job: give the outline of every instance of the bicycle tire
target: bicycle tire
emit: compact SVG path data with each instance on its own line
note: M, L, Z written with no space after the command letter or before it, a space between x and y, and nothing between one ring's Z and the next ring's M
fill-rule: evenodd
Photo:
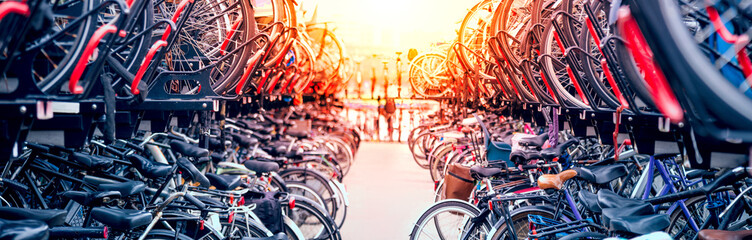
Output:
M423 213L418 219L410 234L410 240L416 240L421 239L419 234L424 233L425 225L430 224L435 226L436 222L431 220L443 212L448 211L453 211L467 215L471 218L477 217L481 212L478 208L471 204L460 200L449 199L438 202L434 204L425 211ZM457 225L454 225L450 227L457 227ZM432 238L428 237L431 239L435 239L437 238Z
M301 230L306 238L304 239L321 239L340 240L341 237L335 223L326 212L323 207L308 199L302 196L296 195L290 195L291 197L295 197L295 209L290 209L289 207L283 206L283 210L290 219L292 219ZM313 216L322 226L321 230L308 231L307 227L305 231L303 226L300 225L303 223L308 223L307 218L302 221L299 217L304 214L300 212L296 212L301 210L313 215Z

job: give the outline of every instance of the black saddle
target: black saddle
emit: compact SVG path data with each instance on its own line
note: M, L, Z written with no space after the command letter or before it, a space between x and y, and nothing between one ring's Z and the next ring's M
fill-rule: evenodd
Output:
M493 177L501 177L506 176L507 172L499 168L486 168L479 166L475 165L477 166L473 166L469 169L472 177L477 179Z
M667 215L661 214L656 215L642 216L626 216L610 220L610 230L615 231L628 232L641 235L647 234L658 231L662 231L668 227L670 223Z
M196 168L194 164L187 159L182 157L177 160L177 164L179 168L183 171L183 175L188 179L200 183L201 186L208 188L211 184L207 177Z
M575 138L572 138L563 143L558 144L556 147L549 148L543 149L540 153L540 154L547 162L551 162L555 158L559 157L563 155L566 149L567 149L574 144L579 142L579 140Z
M49 209L30 209L10 207L0 207L0 218L8 220L34 220L41 221L45 223L51 227L61 226L65 223L65 219L67 212L63 210Z
M210 173L205 174L212 186L215 186L219 190L233 190L241 185L241 180L240 176L221 175Z
M201 148L179 140L171 140L169 144L171 149L183 155L183 156L197 158L205 157L209 156L209 152L207 149Z
M255 145L259 142L258 139L253 138L249 137L239 134L234 133L232 134L231 134L233 141L243 148L250 148Z
M151 213L143 211L130 209L117 209L101 207L96 207L91 210L92 218L112 228L122 230L129 230L143 226L144 226L150 223L152 219Z
M623 197L617 194L610 190L603 189L598 192L597 197L598 204L601 209L610 208L619 208L640 205L646 202L639 199L632 199Z
M138 194L144 191L146 186L143 182L137 181L126 181L128 182L105 184L100 184L97 186L97 190L102 191L115 191L119 192L122 197L126 197Z
M252 171L256 172L258 174L273 172L278 171L279 167L280 166L276 163L272 162L267 162L255 160L248 160L243 163L245 167Z
M574 168L577 172L579 177L589 182L599 184L605 184L610 182L627 174L627 167L622 164L612 164L614 165L594 166L590 166L578 168Z
M113 165L113 160L108 158L90 155L86 154L75 152L69 157L76 162L81 164L89 169L97 169L108 168Z
M47 239L49 236L49 226L42 221L34 220L8 220L0 219L0 239L25 240L32 240Z
M539 148L543 146L546 140L548 140L548 136L547 132L542 134L534 137L529 137L521 138L518 142L519 145L522 146Z
M531 160L538 160L543 159L543 158L539 151L533 150L517 149L519 150L512 151L510 154L510 160L511 160L516 164L526 164Z
M581 204L587 209L592 212L597 213L601 213L602 210L598 204L598 196L595 194L587 190L582 189L578 193L578 197L580 201Z
M225 157L224 156L223 154L216 152L215 152L210 155L210 156L213 163L216 164L223 161Z
M263 134L259 132L255 132L251 134L253 135L252 136L256 138L261 142L267 142L271 141L272 137L270 134Z
M134 154L127 155L127 157L131 162L134 167L143 175L148 178L155 178L166 177L170 172L172 168L170 165L156 162L149 160L142 156Z
M84 206L100 206L109 201L113 199L121 198L120 192L116 191L100 191L96 192L74 191L68 191L64 193L63 192L63 196L76 202Z
M308 131L296 130L287 130L285 133L286 135L298 138L299 139L305 139L310 137L310 133Z
M602 208L602 218L607 227L612 219L616 219L629 216L643 216L655 214L654 208L651 204L647 203L642 203L644 204L630 206L626 207L616 208Z
M221 140L217 138L207 138L209 149L215 152L220 152L225 150L225 148L224 141Z

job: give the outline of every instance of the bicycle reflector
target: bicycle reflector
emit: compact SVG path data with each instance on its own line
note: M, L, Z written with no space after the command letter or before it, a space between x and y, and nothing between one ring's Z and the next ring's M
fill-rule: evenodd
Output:
M294 209L295 207L295 197L290 197L289 196L288 205L290 209Z

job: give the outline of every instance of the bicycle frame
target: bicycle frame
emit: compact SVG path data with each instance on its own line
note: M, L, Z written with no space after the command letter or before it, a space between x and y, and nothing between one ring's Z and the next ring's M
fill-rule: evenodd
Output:
M681 172L680 175L671 175L662 163L653 156L650 156L650 159L648 163L648 167L643 171L639 181L638 181L637 186L644 186L640 183L645 183L645 188L643 193L641 199L648 199L653 188L652 185L656 176L652 173L657 170L665 184L656 196L663 196L672 193L676 193L680 191L673 186L678 183L686 187L696 185L704 180L700 180L689 182ZM668 214L673 213L678 207L689 221L692 228L698 233L700 229L690 213L684 201L685 200L679 200L671 205L666 212ZM635 198L639 191L640 187L636 187L631 196ZM682 179L679 181L673 180L675 179Z

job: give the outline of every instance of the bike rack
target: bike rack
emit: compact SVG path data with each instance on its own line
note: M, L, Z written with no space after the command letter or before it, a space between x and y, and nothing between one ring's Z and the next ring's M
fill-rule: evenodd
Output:
M82 74L85 69L90 57L97 48L99 44L106 35L117 32L118 31L116 26L110 24L106 24L97 29L87 44L86 48L84 50L82 55L77 62L75 68L74 68L69 81L69 91L75 94L82 94L84 90L83 87L79 86L78 83ZM125 37L125 31L121 31L117 34L121 37Z
M185 7L188 3L192 3L195 1L191 0L182 0L178 6L176 10L176 11L171 19L172 22L177 23L179 18L183 11ZM165 42L168 38L170 34L172 29L171 26L168 26L163 34L161 40Z
M149 50L144 60L139 68L131 86L131 94L137 95L141 92L138 88L140 82L146 70L151 63L152 59L157 52L159 50L163 47L167 46L167 42L160 40L156 41Z
M30 11L28 7L29 6L24 3L11 1L5 1L7 2L0 3L0 21L6 17L7 15L12 13L26 17L30 16Z
M242 20L240 17L239 19L235 21L231 27L231 29L227 32L227 36L223 42L220 48L220 53L221 55L225 55L225 50L229 44L230 40L234 35L235 32L242 22Z

